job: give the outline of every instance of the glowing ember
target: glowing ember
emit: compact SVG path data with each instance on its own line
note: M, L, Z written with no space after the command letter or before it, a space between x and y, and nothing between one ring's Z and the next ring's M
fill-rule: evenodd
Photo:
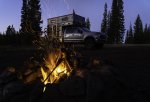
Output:
M65 75L68 76L69 76L72 70L71 69L71 68L68 63L65 57L66 57L65 54L58 50L58 51L54 53L50 53L48 57L45 61L46 68L42 67L41 68L41 72L43 77L42 82L44 82L45 85L49 83L50 84L57 83L60 78ZM45 87L43 91L45 91L46 88Z

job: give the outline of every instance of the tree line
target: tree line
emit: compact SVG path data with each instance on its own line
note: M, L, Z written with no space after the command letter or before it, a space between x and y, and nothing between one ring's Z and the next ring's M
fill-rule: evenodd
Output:
M126 33L126 38L125 43L131 44L136 43L141 44L139 43L143 44L142 43L146 44L150 43L150 24L148 25L149 24L145 24L144 28L143 25L142 21L140 17L140 15L138 15L134 23L134 25L133 27L131 23L130 22L130 26Z
M9 25L7 28L6 32L0 33L0 45L16 45L20 44L20 37L19 32L17 32L13 26L14 25Z
M110 11L107 10L107 3L105 3L104 7L103 20L102 18L101 28L101 32L105 33L107 35L107 39L106 43L114 44L125 43L131 44L146 43L150 43L150 25L146 24L143 28L143 24L139 14L138 15L134 22L134 26L130 23L129 29L126 30L126 35L125 32L125 25L124 8L124 4L123 0L113 0L112 2L112 6Z
M100 30L101 32L106 34L107 35L107 39L106 43L114 44L127 43L150 43L150 26L149 24L145 24L143 28L143 26L142 19L141 21L140 15L138 15L134 22L133 26L132 26L131 22L129 27L126 31L125 26L124 6L124 4L123 0L112 0L112 3L111 10L108 10L107 3L105 3L103 17ZM40 39L41 35L41 28L40 24L42 23L41 16L40 0L22 0L21 18L21 22L19 31L16 31L12 24L7 27L6 33L5 31L2 35L2 33L0 33L0 44L4 45L5 44L17 44L32 45L34 41L36 41ZM88 17L85 22L86 22L86 25L85 25L89 30L90 28L90 21Z
M42 29L40 25L42 23L41 16L40 0L22 0L21 18L21 25L20 23L21 29L20 28L18 32L17 32L14 27L9 25L7 28L6 33L5 31L2 35L0 32L0 44L3 45L7 44L8 45L17 44L28 45L32 45L34 41L36 41L40 39L41 33L41 29Z

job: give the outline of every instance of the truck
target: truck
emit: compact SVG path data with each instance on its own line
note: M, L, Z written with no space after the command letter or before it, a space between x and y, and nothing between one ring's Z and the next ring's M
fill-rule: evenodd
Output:
M49 36L53 37L58 38L60 42L62 42L66 44L85 44L83 45L87 48L92 48L96 46L100 47L104 47L103 46L106 40L106 34L102 33L103 32L98 32L90 31L90 30L86 28L85 18L79 15L77 15L73 10L73 13L71 14L66 15L57 17L49 18L48 21L48 28L47 32Z

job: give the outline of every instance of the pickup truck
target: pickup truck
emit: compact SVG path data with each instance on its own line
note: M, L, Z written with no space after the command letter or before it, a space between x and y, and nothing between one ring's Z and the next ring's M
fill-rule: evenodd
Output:
M66 27L63 31L63 33L64 37L63 35L64 42L65 44L72 43L84 44L85 47L89 49L95 47L95 46L99 47L103 47L104 44L106 40L106 35L104 33L98 32L93 32L86 28L82 27Z

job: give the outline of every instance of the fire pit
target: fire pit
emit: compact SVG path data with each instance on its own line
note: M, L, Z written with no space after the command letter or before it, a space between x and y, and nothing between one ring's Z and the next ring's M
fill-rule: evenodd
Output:
M50 53L48 57L45 61L44 67L43 65L41 68L41 72L43 77L42 81L45 85L49 83L51 84L56 83L64 76L69 77L72 71L71 67L68 62L66 58L66 54L63 52L59 50L57 50L57 52Z

